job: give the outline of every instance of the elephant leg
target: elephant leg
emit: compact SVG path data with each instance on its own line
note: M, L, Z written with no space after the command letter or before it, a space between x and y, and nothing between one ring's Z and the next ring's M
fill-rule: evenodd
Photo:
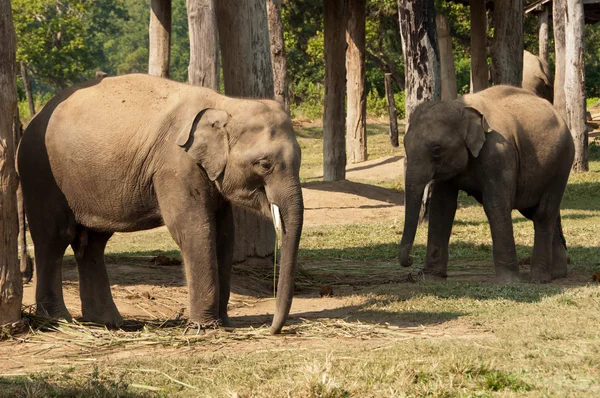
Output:
M552 254L551 277L552 279L565 278L567 275L567 270L568 266L567 263L566 242L562 230L560 214L559 215L556 222L555 230L552 243Z
M155 176L154 183L156 194L163 219L171 235L180 248L184 260L190 305L189 313L190 321L195 322L202 326L211 326L219 323L220 283L217 256L217 226L214 207L216 200L206 187L210 182L197 166L181 172L165 172Z
M230 295L230 283L234 245L234 219L231 205L227 204L224 208L218 211L216 215L217 225L217 256L219 284L219 317L223 325L227 326L230 322L227 313L227 308Z
M500 283L515 283L520 281L519 272L519 268L514 239L511 212L512 206L506 198L487 197L484 192L483 202L486 215L489 221L493 244L493 255L496 277ZM500 192L505 191L496 189L491 190L491 192Z
M122 325L123 320L114 302L111 292L109 279L105 263L104 255L105 247L112 234L93 231L82 227L78 227L78 233L72 245L78 266L80 295L83 318L86 321L103 324L111 328L117 328Z
M448 246L457 207L457 203L458 189L452 184L445 182L437 182L432 184L429 208L429 218L427 252L425 266L423 272L434 277L447 278L448 253Z

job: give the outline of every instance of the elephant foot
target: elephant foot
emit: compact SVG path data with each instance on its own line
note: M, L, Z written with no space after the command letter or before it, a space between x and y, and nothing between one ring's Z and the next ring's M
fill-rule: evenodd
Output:
M404 267L410 267L413 263L413 261L410 255L410 250L408 250L401 246L399 249L398 254L399 261L401 266Z
M220 326L227 327L231 326L231 322L226 312L225 314L220 314L219 319Z
M215 330L224 325L223 325L221 320L213 320L213 321L202 323L194 321L190 321L184 330L183 334L194 334L197 336L204 333L208 330Z
M100 324L105 326L110 329L116 329L120 328L123 324L123 318L119 312L113 304L113 309L101 311L86 308L82 308L83 318L84 321L89 322Z
M444 271L440 271L432 269L424 269L423 272L423 280L426 281L445 282L447 279L448 274Z
M497 283L503 284L507 284L520 283L521 279L518 270L513 270L502 268L496 267L496 275L495 279Z
M36 315L52 319L59 320L63 319L68 322L72 322L72 317L67 309L63 301L57 302L51 302L45 301L43 302L38 302L36 305Z
M551 278L552 280L556 279L565 278L567 277L567 266L566 264L563 266L553 268L551 274Z
M530 283L542 284L549 283L551 282L552 278L551 273L545 270L542 270L541 267L532 266L531 268L530 275Z

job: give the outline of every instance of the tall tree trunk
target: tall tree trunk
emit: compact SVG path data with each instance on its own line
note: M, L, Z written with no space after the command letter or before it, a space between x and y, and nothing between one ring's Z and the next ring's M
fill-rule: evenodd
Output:
M493 66L493 79L494 84L506 84L521 87L523 76L523 53L524 49L523 22L523 17L524 13L522 0L495 0L493 17L494 23L494 38L491 50Z
M17 322L21 319L21 309L23 289L21 275L17 258L17 248L18 228L16 194L17 186L17 177L15 169L15 152L13 134L13 119L17 106L17 97L15 80L16 74L16 37L12 21L11 1L7 0L0 0L0 65L0 234L1 238L0 243L0 326Z
M31 84L28 74L26 64L24 61L20 61L20 73L23 80L26 96L28 102L30 114L30 118L33 118L36 112L35 110L35 106L33 98Z
M391 145L394 147L398 147L399 145L398 135L397 112L392 82L393 78L391 73L385 73L384 78L385 89L386 95L386 100L388 108L389 120L390 118L389 132Z
M149 74L164 77L169 77L171 30L171 0L151 0L151 5L149 29Z
M287 73L287 63L284 39L284 34L282 18L282 4L281 0L267 0L267 9L271 55L274 83L274 91L275 99L283 104L285 109L289 114L289 99Z
M346 77L347 105L346 128L346 141L347 163L357 163L367 160L366 108L366 90L365 83L366 77L365 66L366 0L348 0L347 7L347 30L346 39L347 43L346 58Z
M568 45L565 52L565 80L564 85L566 96L566 119L575 143L575 156L573 166L573 171L588 171L588 133L585 115L586 111L584 78L585 74L584 55L584 17L583 0L567 0L567 13L565 29L565 40Z
M216 4L218 29L224 79L225 94L231 96L261 98L273 98L274 94L266 4L264 0L247 0L240 2L233 0L219 0ZM253 263L266 267L272 265L275 241L275 231L271 220L238 207L234 207L235 236L234 263Z
M190 84L202 86L218 91L219 89L219 69L218 46L218 34L216 18L216 8L213 0L186 0L188 19L190 46L190 58L188 70L188 79Z
M487 41L487 19L485 5L485 0L470 0L471 37L471 92L474 93L484 90L488 87Z
M542 10L539 16L539 57L547 63L549 63L548 47L549 29L549 10L550 4L542 5Z
M452 45L452 39L450 35L450 27L447 18L442 15L436 16L436 27L438 39L440 59L441 81L441 100L452 100L457 98L457 84Z
M345 0L324 0L323 6L324 26L325 87L323 126L323 181L336 181L345 179L346 154L345 141L345 81L346 75L345 64L346 46L345 35L346 19Z
M410 123L410 118L417 105L422 102L436 99L440 99L441 91L440 64L435 22L434 0L398 0L400 28L404 59L406 85L405 98L407 123Z
M566 0L555 0L553 3L553 28L555 44L555 69L554 92L554 97L553 104L566 121L567 120L566 107L566 100L564 87L565 83L565 46L566 48L565 37Z
M27 251L26 226L26 219L24 209L24 203L21 186L19 177L18 180L18 185L16 194L17 200L18 224L18 244L19 248L18 252L19 256L20 268L24 283L28 283L31 279L33 275L33 262ZM13 125L13 136L15 151L22 137L23 130L19 115L18 107L15 111Z

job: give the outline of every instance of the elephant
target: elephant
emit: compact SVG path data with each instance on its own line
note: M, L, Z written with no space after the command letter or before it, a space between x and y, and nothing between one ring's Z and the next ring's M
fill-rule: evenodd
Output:
M63 300L61 266L65 249L71 244L77 262L83 319L113 327L121 326L122 318L112 298L104 257L105 246L114 232L140 231L165 225L182 252L190 302L189 319L199 327L228 325L227 306L230 294L233 241L233 205L254 209L270 217L270 205L279 207L282 226L281 264L275 313L270 332L279 334L289 314L293 297L294 279L304 208L299 175L301 153L290 118L281 104L272 100L230 98L208 89L143 74L132 74L95 80L68 89L55 97L37 114L25 131L18 152L18 166L35 253L37 282L35 292L38 313L55 318L72 319Z
M465 191L483 205L491 230L496 280L502 283L512 283L520 281L518 260L515 247L511 211L515 208L534 223L535 238L531 262L530 282L547 283L553 279L565 277L567 273L566 245L560 221L560 204L569 176L574 156L574 143L565 121L549 102L521 88L499 85L450 101L433 101L420 104L411 116L404 142L406 153L405 188L405 223L399 249L399 264L407 267L413 264L410 255L418 225L422 197L426 186L431 182L431 194L428 221L427 251L423 273L436 278L447 279L448 245L456 210L459 190Z
M538 96L547 100L551 103L553 103L554 90L553 89L553 79L552 74L548 65L546 62L537 56L525 50L524 52L523 65L523 74L522 87Z

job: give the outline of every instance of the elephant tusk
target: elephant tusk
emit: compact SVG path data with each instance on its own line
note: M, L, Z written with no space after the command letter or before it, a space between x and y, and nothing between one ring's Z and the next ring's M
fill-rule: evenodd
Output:
M271 204L271 211L274 223L276 229L281 232L281 218L279 209L277 205L273 204Z

